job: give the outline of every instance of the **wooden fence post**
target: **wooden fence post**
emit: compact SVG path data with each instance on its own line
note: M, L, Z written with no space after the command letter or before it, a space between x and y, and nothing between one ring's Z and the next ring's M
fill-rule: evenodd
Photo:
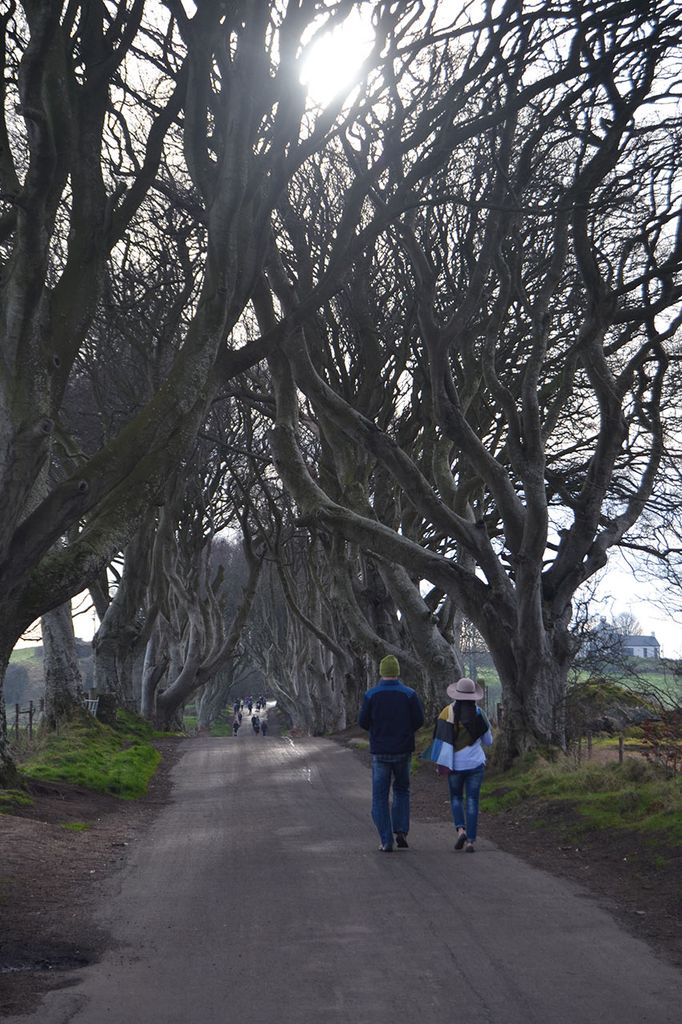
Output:
M15 738L18 742L19 734L19 727L20 707L18 703L15 706Z
M587 759L590 760L592 756L592 733L588 731L587 736Z
M623 765L624 757L624 734L620 732L619 737L619 743L618 747L619 755L619 763Z
M29 740L32 740L33 728L34 706L33 701L30 699L28 712L29 720L28 728Z

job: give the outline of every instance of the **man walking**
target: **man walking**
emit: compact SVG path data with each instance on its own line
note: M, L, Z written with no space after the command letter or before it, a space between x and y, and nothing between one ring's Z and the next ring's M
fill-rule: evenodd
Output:
M387 655L380 662L380 679L377 685L365 693L359 717L359 726L369 731L372 760L372 818L380 836L382 852L391 852L393 848L393 834L398 848L407 848L407 834L409 830L409 783L411 755L415 748L414 733L424 724L424 711L416 690L401 684L399 661L392 655ZM393 784L392 806L389 811L389 796L392 780Z

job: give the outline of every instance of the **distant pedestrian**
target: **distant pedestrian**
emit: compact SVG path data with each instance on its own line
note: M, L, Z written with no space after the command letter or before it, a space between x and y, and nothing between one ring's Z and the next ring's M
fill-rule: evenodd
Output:
M474 703L484 697L483 689L467 676L447 686L447 694L454 700L444 708L436 721L432 743L422 754L421 758L435 762L440 774L447 774L452 815L457 834L455 849L474 853L477 831L480 791L485 769L486 756L483 748L492 744L492 731L486 714Z
M240 725L240 720L238 716L235 716L233 720L232 726L233 730L233 735L237 735Z
M260 730L260 720L258 715L254 713L251 721L254 733L258 734Z
M268 731L268 726L267 713L262 711L259 717L260 725L261 735L266 736Z
M410 771L411 755L415 748L414 733L424 724L424 711L416 691L401 682L399 661L392 655L387 655L380 662L380 678L378 684L365 693L359 716L359 726L369 731L372 760L372 818L379 833L382 852L392 852L394 843L401 848L407 848L410 814ZM393 783L391 805L389 810L391 783Z

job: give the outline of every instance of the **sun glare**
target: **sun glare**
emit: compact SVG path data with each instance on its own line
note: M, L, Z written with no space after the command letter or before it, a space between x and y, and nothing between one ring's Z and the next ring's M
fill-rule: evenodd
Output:
M373 33L367 17L361 15L359 11L354 11L342 24L326 33L313 43L303 61L301 81L306 87L311 100L323 106L327 105L342 92L349 92L356 83L362 63L370 53L373 42Z

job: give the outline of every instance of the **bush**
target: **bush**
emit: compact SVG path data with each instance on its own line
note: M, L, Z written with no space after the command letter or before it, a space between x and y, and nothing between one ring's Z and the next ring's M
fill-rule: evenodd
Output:
M642 728L643 755L653 764L664 769L667 774L673 776L682 772L682 711L675 709L661 711L658 720L645 722Z

